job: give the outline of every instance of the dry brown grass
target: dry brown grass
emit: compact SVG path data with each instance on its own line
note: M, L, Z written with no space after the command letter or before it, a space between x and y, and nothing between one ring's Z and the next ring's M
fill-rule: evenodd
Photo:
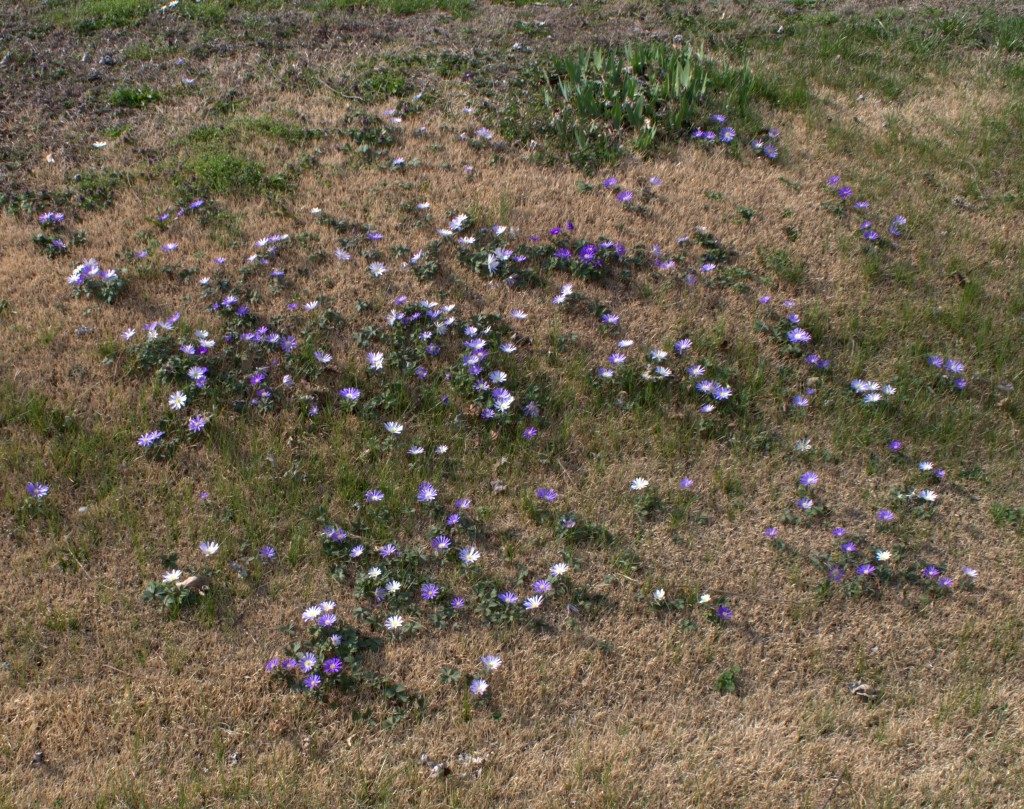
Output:
M165 462L115 454L114 487L100 492L90 481L54 477L65 465L56 439L17 422L0 423L8 468L0 468L0 491L21 493L26 470L53 483L60 528L17 524L12 508L0 515L0 544L7 572L0 583L0 806L287 806L864 807L1021 805L1022 614L1020 541L990 519L1000 485L953 477L936 520L922 530L945 557L981 568L984 586L948 599L926 600L914 591L888 593L879 600L817 599L815 572L773 551L761 533L788 503L804 461L786 448L810 434L836 523L863 525L903 477L888 467L869 472L866 451L832 456L832 426L812 413L803 423L778 421L780 451L764 456L681 433L671 418L589 411L582 396L561 463L540 469L513 458L509 494L494 494L483 480L472 497L494 525L519 529L526 561L538 568L556 560L556 547L520 513L520 492L541 482L555 486L573 507L610 527L622 544L613 551L583 550L580 581L618 606L588 621L558 615L552 634L496 628L427 633L377 653L371 666L427 697L425 714L388 730L350 715L360 696L329 709L269 685L260 668L280 648L298 607L331 594L346 613L355 603L311 550L229 604L215 620L164 620L138 597L167 551L186 553L214 530L229 543L244 540L242 521L218 522L219 495L258 516L267 541L282 546L309 520L293 513L262 516L260 499L293 464L358 464L356 446L281 439L295 428L286 415L239 425L238 468L213 446L186 451ZM631 188L655 174L665 181L648 216L626 213L606 192L579 193L576 172L538 165L514 150L494 162L455 139L472 124L455 89L441 83L441 103L402 127L428 126L430 138L409 138L392 153L420 163L402 174L355 162L333 132L318 144L319 162L284 200L227 201L244 239L189 222L173 233L186 257L243 259L252 240L271 232L308 230L328 250L333 238L306 213L313 205L368 224L417 248L431 233L401 211L402 202L431 201L433 226L449 211L470 211L532 234L571 218L581 233L663 246L702 225L738 251L744 266L758 267L758 250L784 248L809 267L799 300L840 318L880 294L860 270L850 236L822 213L820 183L837 160L798 117L784 121L789 158L777 167L684 146L656 160L631 162L614 173ZM96 431L127 443L162 407L148 383L129 382L98 362L100 345L124 329L177 311L201 323L205 308L187 285L157 276L136 280L115 307L68 298L64 261L51 262L33 249L27 220L0 213L0 275L8 308L0 317L7 396L38 394ZM592 324L549 307L550 290L512 291L451 266L436 285L420 284L397 268L377 283L354 261L303 278L294 299L330 298L347 313L357 298L383 305L400 292L456 296L466 310L531 312L522 329L541 364L552 334L574 332L596 362L609 343ZM646 298L587 289L612 304L640 343L719 331L730 341L747 340L780 365L778 348L752 330L749 300L734 290L683 289L657 280ZM151 232L151 215L168 204L167 186L158 172L128 185L112 208L83 216L88 255L111 258ZM132 141L88 157L109 168L128 168L209 119L204 101L189 97L165 112L133 118ZM697 479L697 506L709 524L642 523L632 512L625 483L642 473L665 491L684 473ZM1005 209L940 214L944 242L919 237L912 248L927 257L963 239L983 256L995 242L1021 242ZM734 626L684 625L647 607L653 586L702 588L728 597L738 613ZM333 95L275 91L256 76L247 115L295 111L310 126L333 130L348 109ZM472 707L437 675L446 664L467 668L490 650L504 656L491 712ZM86 567L64 571L57 565L65 545L98 536ZM211 84L256 68L256 56L210 63ZM33 169L33 181L48 185L79 164L75 154ZM827 548L821 529L787 528L786 541L805 550ZM950 90L917 100L906 116L944 115ZM246 148L270 164L291 154L283 145L259 141ZM739 695L720 695L714 681L730 667L739 667ZM994 457L987 469L1004 487L1018 459ZM420 754L452 766L449 778L429 779ZM343 516L344 499L325 489L308 495ZM639 570L616 568L611 557L621 549L636 554ZM848 691L851 683L867 682L879 697L864 701ZM871 370L882 379L899 361L888 353ZM214 491L212 513L195 503L201 489ZM921 278L922 287L948 284L938 273ZM930 191L916 182L907 188L920 202ZM741 207L757 212L752 225L737 214Z

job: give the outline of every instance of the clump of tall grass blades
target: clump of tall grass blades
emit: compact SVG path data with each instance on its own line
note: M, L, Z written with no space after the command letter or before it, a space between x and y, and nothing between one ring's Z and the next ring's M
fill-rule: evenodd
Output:
M578 165L595 165L612 159L625 149L648 154L660 143L684 136L713 100L721 108L742 116L748 113L752 77L748 68L736 69L714 64L699 50L678 48L659 43L628 44L613 50L593 48L556 60L543 97L548 119L547 130Z

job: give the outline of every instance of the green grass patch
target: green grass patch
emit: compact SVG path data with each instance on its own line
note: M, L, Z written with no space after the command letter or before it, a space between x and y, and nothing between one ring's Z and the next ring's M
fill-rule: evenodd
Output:
M248 147L261 141L273 141L294 149L319 137L322 133L283 119L266 116L242 116L220 123L201 126L188 133L177 143L177 157L169 162L170 179L180 197L209 196L227 196L246 197L284 192L289 188L297 166L283 165L275 172L250 153Z
M468 16L475 6L474 0L319 0L318 7L323 11L367 9L398 15L405 15L436 10L448 12L459 18Z
M108 207L114 203L119 189L128 182L129 176L124 172L105 170L86 170L73 176L71 184L74 201L86 210L100 210Z
M298 146L322 136L321 131L308 128L287 120L264 115L258 116L240 116L224 122L198 127L187 134L181 142L190 146L230 146L262 139L276 140L290 146Z
M212 145L197 150L186 157L173 171L172 181L182 196L238 196L243 197L284 190L288 185L283 175L271 175L263 164L232 149L218 145Z
M54 10L55 22L72 28L83 35L107 29L128 27L136 24L157 7L155 0L68 0Z
M116 89L109 95L109 101L112 106L131 109L140 109L150 104L158 102L161 98L161 94L155 89L144 86L124 86Z

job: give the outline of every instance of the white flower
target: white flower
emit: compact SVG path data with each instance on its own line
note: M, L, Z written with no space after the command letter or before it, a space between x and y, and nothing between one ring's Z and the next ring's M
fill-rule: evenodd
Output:
M486 670L492 672L501 667L503 661L500 656L494 655L486 655L481 658L481 663Z
M166 584L177 583L181 578L183 574L181 570L175 569L166 571L162 578L163 583Z
M891 552L887 550L876 550L876 560L880 562L884 562L890 560L892 556Z
M379 278L388 272L388 268L381 262L372 262L369 266L369 271L372 277Z
M323 614L323 609L318 605L314 605L307 608L302 614L302 620L307 623L315 620Z
M395 631L401 629L404 624L404 618L400 615L394 615L387 618L384 623L384 627L389 630Z
M525 599L523 603L524 610L530 611L535 610L542 606L543 602L543 595L534 595Z
M381 568L374 566L369 569L366 574L368 578L374 579L379 577L383 574Z
M401 583L395 580L391 580L385 585L385 589L389 594L393 594L401 589L402 586Z
M551 578L557 578L568 573L571 567L566 563L560 562L552 565L549 571Z
M652 597L655 602L661 602L665 600L666 594L665 590L660 588L653 591Z
M932 503L937 501L938 497L937 493L934 490L924 489L917 493L918 498L926 502Z
M389 421L384 424L385 431L393 435L400 435L404 429L404 425L398 422Z
M700 595L698 600L698 604L702 604L701 605L709 603L711 600L711 596L706 593Z
M178 411L185 407L187 400L187 396L180 390L171 394L168 399L168 406L173 411Z
M637 477L631 481L629 488L634 491L640 491L646 489L649 485L649 481L642 477Z
M199 549L203 556L210 557L216 554L220 548L219 543L211 541L199 543Z

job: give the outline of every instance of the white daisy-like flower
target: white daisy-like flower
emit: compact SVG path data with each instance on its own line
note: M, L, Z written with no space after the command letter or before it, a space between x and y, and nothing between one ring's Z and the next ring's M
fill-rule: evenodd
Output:
M500 656L494 655L486 655L481 658L481 663L486 670L492 672L500 668L503 662Z
M219 543L212 541L204 541L199 544L199 549L203 556L210 557L216 554L220 549Z
M173 411L179 411L185 407L187 400L187 396L180 390L171 394L168 399L168 406Z
M524 600L523 605L524 609L528 611L536 610L542 606L543 602L543 596L538 594L529 597Z
M887 550L877 550L875 555L877 561L882 562L889 561L892 556L891 552Z
M400 615L394 615L387 618L384 623L384 627L389 630L394 631L401 629L404 624L404 618Z
M640 491L646 489L649 485L649 480L642 477L637 477L632 480L629 486L630 489L634 491Z
M164 584L169 584L176 583L181 579L183 572L177 569L167 570L163 575L162 580Z
M570 567L567 563L559 562L552 565L549 571L551 578L557 578L566 574L570 571Z
M660 588L653 591L652 598L655 603L664 601L666 595L666 591Z

